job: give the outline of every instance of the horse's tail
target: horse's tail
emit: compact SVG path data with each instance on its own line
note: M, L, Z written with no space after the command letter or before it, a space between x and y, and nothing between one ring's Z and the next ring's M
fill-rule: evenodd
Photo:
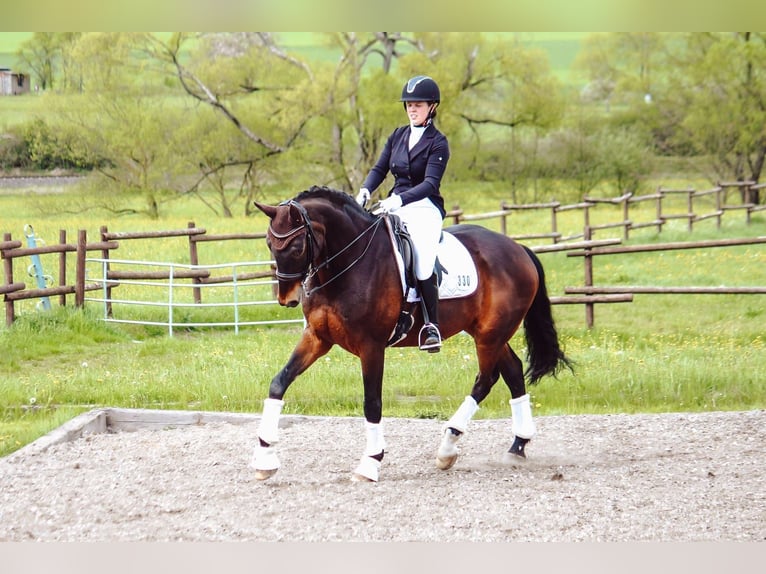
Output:
M531 306L524 319L525 335L528 353L528 365L525 375L532 385L544 376L551 374L555 376L563 366L573 371L572 362L568 359L560 347L557 332L553 318L550 300L547 293L544 270L541 262L533 251L524 246L537 270L539 278L539 285Z

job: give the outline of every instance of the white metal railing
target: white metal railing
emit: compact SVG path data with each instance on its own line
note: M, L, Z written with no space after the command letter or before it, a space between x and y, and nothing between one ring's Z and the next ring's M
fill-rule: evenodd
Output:
M102 284L101 297L87 296L84 301L103 304L103 320L107 322L162 326L166 327L171 337L175 327L233 327L237 335L241 326L306 323L303 317L285 319L247 320L242 318L241 310L248 307L279 304L273 298L263 299L263 293L257 294L267 286L271 296L271 289L276 282L272 279L239 279L247 268L271 267L273 261L262 261L227 263L210 265L194 265L177 263L94 258L86 258L86 264L90 264L89 271L96 264L99 268L98 277L89 277L89 281ZM232 320L194 321L177 320L177 309L203 309L208 308L232 308ZM131 319L114 318L114 306L129 307L154 307L167 309L167 320ZM182 271L211 270L231 270L231 279L212 282L193 281L186 277L177 277ZM135 278L109 278L109 271L115 272L115 266L142 269L149 267L163 270L168 277L158 278L140 278L141 272L134 272ZM217 300L209 302L186 301L178 293L198 289L198 293L214 289L219 291ZM145 296L156 290L164 293L160 296L139 298L130 298L130 292L125 297L115 298L110 295L110 289L120 286L120 294L126 291L125 287L136 287L131 292L140 293Z

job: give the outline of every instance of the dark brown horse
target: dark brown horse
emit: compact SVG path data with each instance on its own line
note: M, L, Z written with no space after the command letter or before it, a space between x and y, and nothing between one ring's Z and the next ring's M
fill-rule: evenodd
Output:
M385 446L381 423L385 351L403 306L403 287L385 221L359 207L350 195L326 188L314 187L277 206L256 204L271 220L266 239L277 267L278 303L290 307L302 304L307 326L287 363L272 379L258 431L259 440L251 464L260 480L270 477L280 466L274 445L278 438L278 422L286 390L295 379L336 344L360 358L363 378L367 446L352 478L377 481ZM501 376L510 390L512 427L515 439L508 453L524 458L524 447L536 431L525 387L525 374L531 383L570 364L559 345L541 264L533 252L501 234L476 225L457 225L445 228L465 245L476 266L479 285L471 295L440 301L440 329L444 339L464 331L474 337L479 368L470 394L445 426L437 454L437 466L445 470L454 464L458 453L456 444L478 407ZM508 343L523 321L530 363L524 373L521 360ZM415 325L397 346L417 346L422 317L418 308L413 308Z

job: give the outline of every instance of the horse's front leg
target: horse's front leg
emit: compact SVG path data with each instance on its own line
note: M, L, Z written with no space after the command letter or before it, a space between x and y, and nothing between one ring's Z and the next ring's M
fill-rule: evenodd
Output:
M384 368L385 347L377 345L360 352L364 389L364 406L366 441L366 447L359 463L352 475L352 481L362 481L377 482L379 478L379 472L386 447L381 420L382 416L382 384Z
M279 441L279 421L284 403L283 398L285 393L292 382L318 359L329 351L331 345L319 338L310 330L306 329L300 341L286 364L271 381L268 398L264 400L264 406L257 433L258 439L250 465L255 471L256 479L261 480L267 479L274 475L281 466L274 445Z

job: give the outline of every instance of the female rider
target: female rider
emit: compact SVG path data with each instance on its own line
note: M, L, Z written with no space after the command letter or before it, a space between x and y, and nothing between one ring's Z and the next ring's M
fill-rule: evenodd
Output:
M440 91L436 82L428 76L419 75L410 79L403 87L401 98L409 120L409 124L395 129L389 137L378 160L367 176L356 198L358 203L364 207L371 195L382 182L390 170L396 180L387 197L380 202L380 209L385 213L395 212L404 223L413 241L415 270L424 314L423 336L420 341L420 349L438 353L441 346L441 337L438 327L438 288L434 266L445 213L443 198L440 193L440 184L450 155L447 138L433 124L440 98Z

